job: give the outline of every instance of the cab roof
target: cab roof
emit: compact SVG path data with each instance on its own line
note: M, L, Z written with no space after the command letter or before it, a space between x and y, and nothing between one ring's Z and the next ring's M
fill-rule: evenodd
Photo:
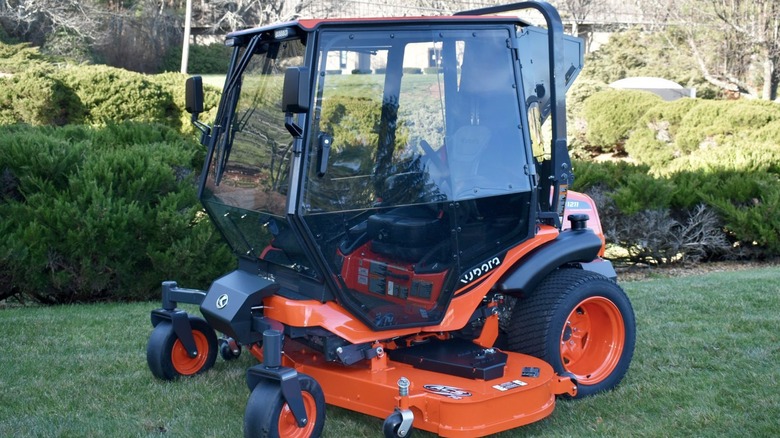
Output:
M297 28L306 33L313 31L320 27L327 26L353 26L358 27L364 25L392 24L413 25L438 24L492 23L515 24L527 27L530 23L515 16L457 15L455 16L424 16L402 17L382 17L348 18L300 19L232 32L225 37L229 40L235 39L284 28Z

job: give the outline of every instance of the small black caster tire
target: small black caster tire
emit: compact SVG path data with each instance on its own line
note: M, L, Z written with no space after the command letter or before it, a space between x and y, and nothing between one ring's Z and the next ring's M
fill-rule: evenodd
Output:
M244 438L251 438L261 437L266 438L275 437L298 438L315 438L321 436L325 420L325 396L320 386L312 377L298 372L298 377L302 392L303 400L308 422L304 427L298 427L297 423L283 396L280 383L275 381L265 380L260 381L251 393L246 407L244 419Z
M190 357L175 332L171 322L161 322L153 330L147 344L147 363L153 375L162 380L173 380L183 376L190 376L203 373L213 367L217 353L217 339L214 331L205 320L190 315L189 320L198 353L196 357Z
M238 349L235 353L230 344L230 340L223 338L218 339L219 352L220 356L223 360L228 361L232 361L238 359L241 355L241 346L237 343Z
M389 416L384 420L383 427L383 436L386 438L407 438L412 436L414 430L413 427L410 427L406 434L402 437L399 433L399 429L402 423L403 419L400 413L396 411Z

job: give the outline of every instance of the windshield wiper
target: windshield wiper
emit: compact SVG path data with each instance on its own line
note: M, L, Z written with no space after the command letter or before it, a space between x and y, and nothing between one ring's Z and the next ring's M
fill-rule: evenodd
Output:
M234 135L237 130L233 125L233 120L235 116L235 111L230 111L227 116L224 126L224 134L217 148L216 154L215 177L215 185L219 186L228 161L233 142ZM241 87L239 82L238 86L232 90L232 93L229 97L229 103L231 108L235 108L240 94Z
M227 93L227 105L225 109L224 122L219 124L225 132L215 153L216 162L215 169L215 185L219 185L226 167L232 145L235 132L239 131L241 126L234 126L235 113L241 90L243 74L247 67L260 41L262 35L256 35L249 43L241 58L237 64L236 68L232 70L224 92Z
M256 90L247 111L243 114L236 124L236 131L242 131L256 111L260 97L264 95L267 84L267 80L261 80L259 85ZM278 56L279 44L275 44L270 44L266 53L266 57L261 70L261 74L264 78L268 76L273 72L274 62Z

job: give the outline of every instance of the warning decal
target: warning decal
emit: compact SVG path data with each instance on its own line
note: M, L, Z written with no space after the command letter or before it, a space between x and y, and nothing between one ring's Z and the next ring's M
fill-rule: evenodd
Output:
M506 391L527 385L527 383L519 380L514 380L512 381L503 383L498 385L495 385L492 387L500 391Z

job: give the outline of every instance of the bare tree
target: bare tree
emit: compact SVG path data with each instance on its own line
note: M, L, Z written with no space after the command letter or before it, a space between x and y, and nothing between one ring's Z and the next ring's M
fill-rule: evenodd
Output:
M42 47L47 52L90 60L94 53L111 65L146 72L157 71L162 58L181 33L182 28L179 14L184 0L0 0L0 23L13 36Z
M318 2L310 0L214 0L207 3L201 3L203 10L204 17L210 17L210 26L214 32L223 32L264 25L297 17L306 8Z
M93 3L76 0L1 0L0 5L0 18L6 28L10 33L23 39L40 45L44 43L47 36L59 33L65 33L87 43L92 41L100 24L100 20L103 15L99 9L95 8Z
M572 35L579 37L580 27L585 21L594 9L594 7L601 3L599 0L564 0L561 2L563 7L572 20Z
M691 54L707 81L718 87L731 92L771 100L776 99L780 66L780 0L685 0L675 3L662 5L670 11L668 24L673 25L683 33ZM753 80L756 65L761 72L759 81Z
M348 17L365 14L368 9L371 15L438 15L460 9L463 3L450 0L415 0L407 2L388 2L384 4L378 4L368 0L212 0L208 2L201 2L194 12L202 24L207 20L213 32L222 32L263 25L302 17L327 18L336 16L341 17ZM480 5L489 1L485 0Z
M231 31L251 26L261 24L253 21L259 20L259 11L261 7L261 2L257 0L239 0L235 1L225 0L217 0L208 3L211 13L212 19L211 26L213 31Z
M780 69L780 0L710 0L715 14L734 36L743 40L755 53L757 63L763 66L762 98L766 100L772 100L776 97L777 89L778 69Z

